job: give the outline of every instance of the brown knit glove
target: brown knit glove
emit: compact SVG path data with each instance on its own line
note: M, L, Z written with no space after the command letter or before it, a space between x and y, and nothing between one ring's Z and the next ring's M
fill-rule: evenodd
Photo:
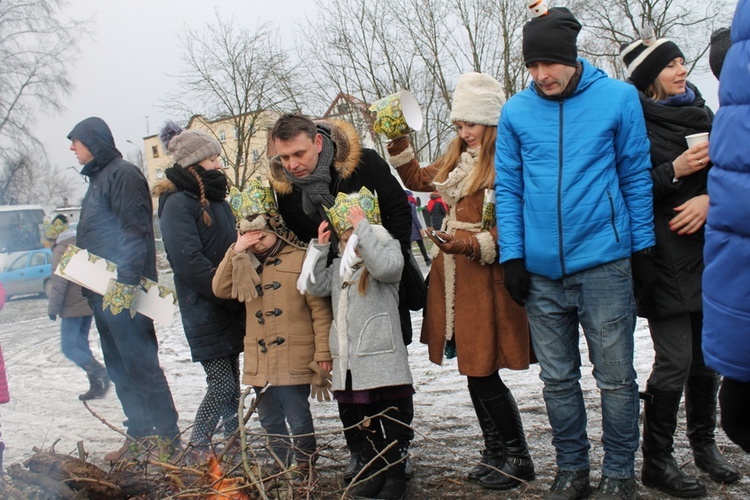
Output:
M331 401L331 393L330 391L332 376L329 372L320 367L316 361L311 361L308 366L314 373L311 385L311 396L315 398L320 402L327 401Z
M231 296L241 302L249 302L258 296L258 292L256 286L260 284L260 278L255 269L259 264L256 257L247 252L243 252L234 256L232 260L232 289Z

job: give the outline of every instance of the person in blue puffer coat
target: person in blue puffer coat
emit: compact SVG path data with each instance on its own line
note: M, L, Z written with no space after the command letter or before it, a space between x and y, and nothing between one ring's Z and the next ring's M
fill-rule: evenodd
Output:
M750 269L747 265L750 260L750 122L750 6L750 0L739 0L731 29L732 45L721 68L719 94L720 106L712 130L709 151L714 166L709 174L708 187L710 202L705 235L703 289L704 320L703 325L703 351L706 364L724 376L719 396L722 426L729 438L739 444L746 452L750 452L750 335Z
M496 209L501 262L505 267L505 285L516 302L526 304L533 346L540 364L547 410L557 456L558 471L550 491L550 498L584 498L591 492L586 410L580 383L579 323L583 328L601 397L604 457L599 494L620 498L636 498L635 455L639 442L638 419L639 412L638 389L633 363L636 310L631 273L631 254L638 262L654 245L652 194L648 140L638 97L633 87L613 79L577 55L576 39L581 25L567 8L553 8L525 24L523 32L523 56L533 81L528 88L512 97L504 106L499 120L496 153Z

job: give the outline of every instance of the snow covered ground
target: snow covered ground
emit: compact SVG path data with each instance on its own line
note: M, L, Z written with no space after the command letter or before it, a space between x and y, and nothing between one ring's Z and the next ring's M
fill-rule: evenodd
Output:
M47 299L30 296L10 300L0 314L0 340L5 358L12 402L0 407L0 428L5 446L4 466L19 462L33 454L32 447L54 447L57 452L76 454L77 441L83 441L91 461L102 466L102 455L120 446L123 438L91 415L77 398L88 386L85 374L61 354L59 343L59 322L49 321L46 312ZM538 478L523 488L504 493L488 492L462 478L478 457L481 436L463 378L457 372L454 359L440 366L429 363L425 347L417 342L415 332L415 341L410 347L410 359L416 387L414 428L417 434L411 448L417 476L410 483L409 498L539 498L549 486L554 476L554 452L544 406L538 366L526 371L502 371L501 376L518 400ZM191 362L178 313L168 325L157 325L161 362L169 381L180 417L181 429L189 426L206 388L201 366ZM724 451L746 476L738 484L727 486L717 485L695 467L684 436L685 424L683 414L678 424L675 456L688 472L700 476L709 488L709 498L750 498L750 459L719 430L716 438ZM322 475L340 473L346 461L343 437L335 432L340 426L335 404L314 401L312 406L318 432L332 432L319 441L324 448L320 464ZM598 403L599 399L588 362L586 344L582 341L581 350L584 358L583 383L589 409L589 433L592 443L592 481L598 482L601 457L601 424ZM654 356L645 322L639 321L636 333L636 364L639 385L644 386ZM105 399L90 402L91 409L112 424L120 427L124 417L112 390ZM663 494L640 485L641 498L664 498ZM102 360L96 330L92 328L91 343L98 359ZM421 313L413 313L414 330L418 333L421 323ZM248 425L256 432L260 427L254 417Z

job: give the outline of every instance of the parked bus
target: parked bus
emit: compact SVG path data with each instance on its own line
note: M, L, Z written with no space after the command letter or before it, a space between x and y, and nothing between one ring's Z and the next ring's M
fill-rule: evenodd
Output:
M0 205L0 253L8 254L14 252L43 248L43 226L45 214L43 207L36 205Z

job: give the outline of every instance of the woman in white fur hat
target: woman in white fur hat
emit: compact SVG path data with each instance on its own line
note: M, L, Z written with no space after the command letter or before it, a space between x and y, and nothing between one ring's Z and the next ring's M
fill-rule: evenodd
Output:
M503 268L498 262L497 230L492 216L483 218L483 212L490 207L484 202L487 190L492 190L495 178L494 160L498 118L505 99L500 85L492 76L482 73L466 73L461 76L454 91L450 118L458 131L446 153L429 166L421 169L407 136L392 141L387 145L391 162L408 188L417 191L438 191L450 208L441 228L428 228L427 233L435 244L433 265L430 273L427 303L420 340L429 346L430 360L439 365L445 357L457 356L459 373L467 376L469 392L481 427L485 445L480 463L469 472L469 478L490 489L509 489L535 477L533 464L528 451L520 415L514 398L499 376L499 368L527 369L532 358L526 310L514 302L505 288Z

